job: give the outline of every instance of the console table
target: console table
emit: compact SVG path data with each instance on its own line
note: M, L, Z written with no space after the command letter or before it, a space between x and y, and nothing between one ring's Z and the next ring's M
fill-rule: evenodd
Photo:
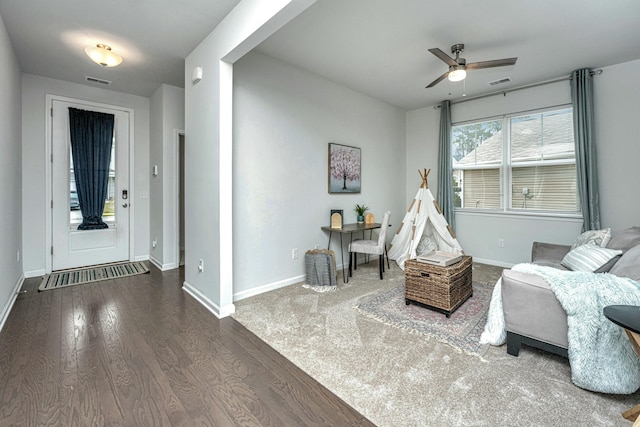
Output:
M346 273L344 265L343 252L343 243L342 236L349 233L350 237L349 243L351 243L353 239L353 232L363 232L363 239L365 238L364 231L372 231L381 228L381 223L352 223L348 224L343 224L342 228L333 228L330 226L322 226L321 229L329 232L329 239L327 249L330 249L331 238L333 233L335 232L340 234L340 247L343 276L343 282L347 283Z
M640 357L640 306L620 305L605 306L603 312L604 316L612 322L622 327L627 334L635 351ZM634 422L633 427L640 426L640 403L634 407L624 412L622 416L627 419Z

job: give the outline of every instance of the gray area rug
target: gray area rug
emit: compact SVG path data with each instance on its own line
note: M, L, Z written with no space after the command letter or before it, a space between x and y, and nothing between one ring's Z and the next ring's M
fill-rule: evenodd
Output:
M354 307L404 283L403 272L393 262L383 281L378 279L377 260L359 267L348 285L340 282L336 292L317 293L296 284L236 302L236 312L233 316L254 333L377 425L382 427L425 426L614 426L629 427L632 423L622 418L621 413L640 402L640 392L627 396L599 394L583 390L572 384L570 367L567 359L523 346L519 357L508 356L505 346L488 348L483 358L467 355L436 339L387 325L362 314ZM500 269L474 265L473 280L494 284Z
M405 292L404 286L399 286L382 292L356 306L361 313L389 325L414 333L434 338L466 353L478 356L483 356L489 346L480 344L479 339L486 323L487 315L493 289L493 285L473 282L473 295L447 318L444 314L415 304L406 305L404 296Z
M145 262L126 262L128 263L111 264L71 270L66 270L45 275L38 289L39 291L43 291L106 280L130 276L140 274L149 273L149 269Z

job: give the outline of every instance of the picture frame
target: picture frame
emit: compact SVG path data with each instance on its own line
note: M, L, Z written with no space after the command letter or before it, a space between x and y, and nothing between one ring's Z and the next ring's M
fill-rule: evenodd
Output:
M328 143L328 190L330 194L346 193L352 194L361 192L361 148L334 143Z

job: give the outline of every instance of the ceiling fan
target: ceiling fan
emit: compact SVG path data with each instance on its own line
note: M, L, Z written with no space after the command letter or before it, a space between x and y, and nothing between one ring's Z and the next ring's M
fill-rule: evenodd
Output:
M460 81L466 78L466 71L480 69L513 65L517 62L517 57L494 60L484 61L467 64L466 59L458 57L464 49L464 44L454 44L451 48L451 52L455 54L455 59L449 56L439 48L431 48L429 51L443 61L449 66L449 70L425 87L430 88L436 85L446 77L452 82Z

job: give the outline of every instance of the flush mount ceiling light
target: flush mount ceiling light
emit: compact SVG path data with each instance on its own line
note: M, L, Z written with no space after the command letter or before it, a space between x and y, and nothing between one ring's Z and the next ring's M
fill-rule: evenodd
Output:
M111 50L110 46L103 44L97 44L96 47L92 46L85 48L85 52L90 59L96 63L104 67L114 67L118 65L122 62L122 57Z

